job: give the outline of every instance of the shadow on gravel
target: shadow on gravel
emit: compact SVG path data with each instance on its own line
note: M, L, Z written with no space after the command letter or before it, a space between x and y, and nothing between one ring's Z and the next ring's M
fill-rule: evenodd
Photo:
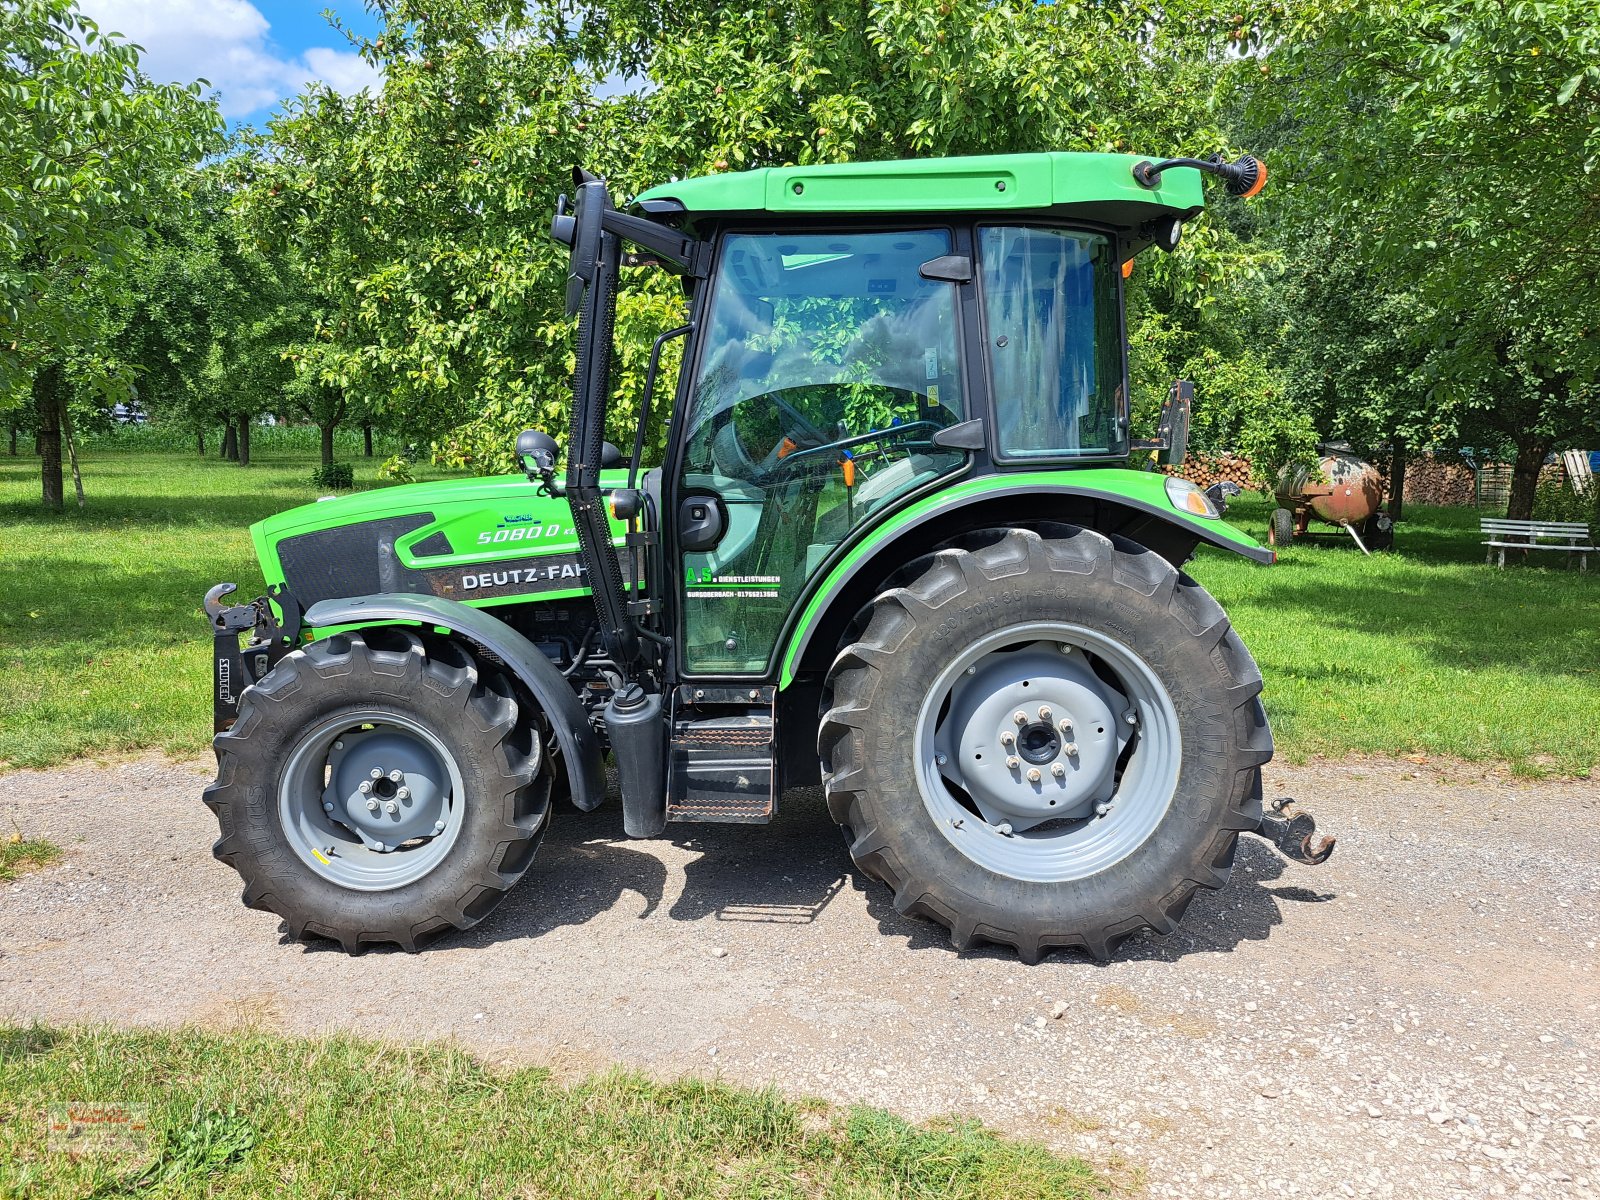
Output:
M957 955L942 927L896 913L887 887L858 874L817 788L785 793L776 819L766 827L709 824L669 825L666 833L674 845L697 854L685 867L685 887L666 912L672 920L804 925L810 923L843 891L855 891L883 934L904 938L908 950ZM617 798L613 795L597 812L585 814L561 805L528 876L480 926L435 944L443 946L472 946L536 938L563 926L582 925L621 904L638 910L639 920L654 915L663 903L669 870L650 850L650 842L631 843L622 838ZM1243 942L1264 940L1283 919L1280 903L1322 903L1336 897L1297 885L1273 886L1289 865L1254 837L1241 837L1232 880L1222 892L1201 892L1177 932L1167 938L1142 933L1121 944L1115 959L1173 962L1195 952L1228 952ZM1014 960L1010 948L985 944L964 953L964 957ZM1090 961L1075 953L1057 953L1058 961ZM338 949L331 943L311 943L310 948Z

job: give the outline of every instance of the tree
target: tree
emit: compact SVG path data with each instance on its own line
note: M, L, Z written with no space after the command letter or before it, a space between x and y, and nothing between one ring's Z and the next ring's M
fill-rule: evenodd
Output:
M1389 395L1367 409L1405 445L1421 433L1447 446L1506 444L1515 449L1509 516L1530 517L1539 468L1550 451L1594 434L1600 351L1595 308L1571 299L1592 293L1600 273L1600 33L1587 0L1519 4L1488 0L1389 0L1382 4L1335 0L1299 6L1271 29L1272 50L1239 66L1258 126L1282 132L1286 177L1283 242L1343 277L1349 290L1309 289L1317 312L1365 347L1360 387L1381 386L1381 372L1395 371Z
M78 13L72 0L13 0L0 8L0 123L7 135L0 143L0 395L14 395L26 385L35 406L42 467L42 495L46 507L61 508L60 434L68 392L63 382L69 358L78 353L88 362L106 334L104 300L137 245L145 218L171 200L171 186L178 171L214 146L220 120L214 106L201 99L199 86L154 85L139 69L138 48L114 35L102 36L96 25ZM120 381L112 378L93 381L108 388Z

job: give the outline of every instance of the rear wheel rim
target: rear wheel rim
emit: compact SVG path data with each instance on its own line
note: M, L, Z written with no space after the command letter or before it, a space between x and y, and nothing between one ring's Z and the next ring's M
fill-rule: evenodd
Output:
M320 878L356 891L385 891L403 887L424 877L446 859L458 836L463 822L465 789L460 767L439 737L414 719L390 711L352 710L326 717L306 730L296 742L278 779L278 813L289 848Z
M1013 626L978 640L938 674L921 707L913 740L917 779L924 805L943 836L968 860L998 875L1029 882L1056 883L1085 879L1125 859L1150 837L1166 816L1175 793L1182 753L1177 713L1166 687L1148 663L1122 642L1093 628L1062 622L1032 622Z

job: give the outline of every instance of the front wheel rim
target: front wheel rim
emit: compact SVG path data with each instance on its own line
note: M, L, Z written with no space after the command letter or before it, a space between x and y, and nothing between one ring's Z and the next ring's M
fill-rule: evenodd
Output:
M458 837L464 818L465 784L454 756L431 730L403 714L376 710L352 710L326 717L304 732L296 743L279 778L278 809L281 826L291 849L318 877L355 891L385 891L403 887L424 877L444 861Z
M1089 627L1063 622L1034 622L1009 627L978 640L941 671L922 704L913 741L919 792L940 833L967 859L998 875L1030 882L1068 882L1089 877L1128 857L1151 836L1167 814L1175 793L1182 753L1177 713L1166 687L1149 664L1122 641Z

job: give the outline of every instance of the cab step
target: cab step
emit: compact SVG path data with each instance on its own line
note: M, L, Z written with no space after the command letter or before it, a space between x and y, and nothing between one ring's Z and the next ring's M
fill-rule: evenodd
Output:
M768 823L776 813L775 687L685 686L675 689L667 784L667 819L672 822L729 823Z

